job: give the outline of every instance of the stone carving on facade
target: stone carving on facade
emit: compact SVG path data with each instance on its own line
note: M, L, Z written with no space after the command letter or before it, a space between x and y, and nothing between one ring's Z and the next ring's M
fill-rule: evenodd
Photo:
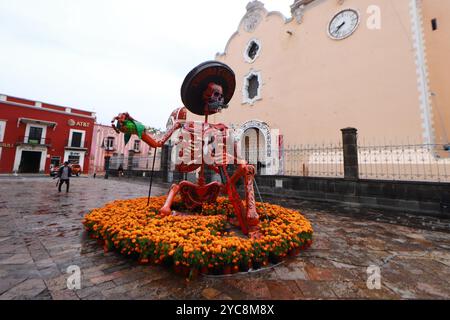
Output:
M310 3L314 1L315 0L295 0L295 1L291 6L291 13L292 15L296 20L298 24L301 24L303 21L304 14L305 10L305 6Z
M262 16L262 12L260 11L264 10L264 5L262 2L255 0L257 1L252 1L248 3L246 7L247 11L247 12L243 19L244 30L247 32L253 32L261 21L263 17Z
M301 1L297 1L292 5L291 6L291 11L292 15L296 20L297 23L300 24L304 21L303 20L305 6Z
M256 28L259 23L262 19L261 15L258 13L252 13L248 15L246 15L244 23L244 30L247 32L253 32Z
M259 9L264 8L264 4L261 2L257 0L253 1L251 1L247 4L246 8L247 12L249 12L254 11Z

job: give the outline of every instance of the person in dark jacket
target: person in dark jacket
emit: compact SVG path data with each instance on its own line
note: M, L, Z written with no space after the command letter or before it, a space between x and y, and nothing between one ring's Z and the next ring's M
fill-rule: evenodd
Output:
M65 161L63 167L62 165L58 171L59 183L58 187L58 191L61 192L61 188L63 183L67 184L66 185L66 192L69 192L70 178L72 175L72 170L69 166L69 162Z

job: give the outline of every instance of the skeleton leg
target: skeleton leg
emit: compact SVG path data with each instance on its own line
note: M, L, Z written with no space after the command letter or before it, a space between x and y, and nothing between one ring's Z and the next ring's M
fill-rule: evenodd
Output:
M247 222L250 228L259 224L259 216L256 211L255 195L254 191L253 184L255 173L255 169L253 165L245 165L245 178L244 176L245 191L247 211Z
M259 216L256 211L255 196L254 194L253 183L255 172L254 166L246 164L240 164L237 170L230 179L230 184L235 185L239 178L244 177L244 182L246 205L247 209L246 214L246 222L248 227L256 227L259 223Z
M160 210L160 214L164 216L167 216L171 214L172 210L171 211L171 206L175 197L179 191L180 190L180 186L177 184L173 184L171 187L165 203L161 209Z

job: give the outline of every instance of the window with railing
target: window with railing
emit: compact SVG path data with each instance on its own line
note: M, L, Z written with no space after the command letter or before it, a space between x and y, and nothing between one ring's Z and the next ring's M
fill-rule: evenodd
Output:
M89 145L88 141L85 140L86 135L86 131L82 130L77 130L71 129L69 135L69 140L68 138L66 148L86 149L86 145Z
M140 150L140 143L141 141L139 140L135 140L134 143L133 149L135 152L139 152Z
M73 132L72 134L71 145L69 146L74 147L81 148L82 146L82 133L78 132Z
M47 138L41 138L26 136L20 136L19 138L18 136L17 142L18 144L22 144L41 145L49 145L51 144L51 140Z
M28 138L29 139L25 142L32 144L42 144L41 141L43 132L43 128L30 126Z
M114 150L114 146L115 138L113 137L107 137L105 141L105 149L108 150Z

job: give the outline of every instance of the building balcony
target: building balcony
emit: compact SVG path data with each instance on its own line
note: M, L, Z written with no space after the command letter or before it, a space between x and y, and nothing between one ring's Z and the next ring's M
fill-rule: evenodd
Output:
M104 149L106 151L113 152L117 150L118 149L114 146L105 146Z
M51 139L47 138L39 138L28 136L21 136L16 143L16 145L26 145L39 146L50 147L51 145Z
M85 145L84 141L80 142L73 141L71 140L67 140L66 143L65 149L68 150L85 151L89 150L88 149Z

